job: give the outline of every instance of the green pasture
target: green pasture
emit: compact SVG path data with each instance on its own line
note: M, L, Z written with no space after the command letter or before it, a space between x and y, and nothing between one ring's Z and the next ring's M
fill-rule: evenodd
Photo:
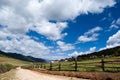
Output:
M77 61L77 66L78 66L77 70L80 71L102 71L101 64L102 66L101 59L102 58L96 58L98 59L85 60ZM104 58L104 63L105 61L104 65L105 69L104 67L105 71L120 71L120 57L113 57L111 58ZM61 65L60 68L61 66L60 70L63 71L74 71L75 69L75 62L74 61L70 62L69 61L65 62L60 62ZM52 70L59 70L59 63L58 62L54 62L53 64L52 62ZM49 71L50 67L50 63L45 63L47 64L44 64L46 69L48 69Z

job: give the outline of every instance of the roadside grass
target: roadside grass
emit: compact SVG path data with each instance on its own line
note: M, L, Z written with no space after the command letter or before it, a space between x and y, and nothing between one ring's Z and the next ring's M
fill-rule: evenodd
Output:
M5 73L0 75L0 80L19 80L14 78L15 73L15 69L13 69Z
M3 73L15 68L15 66L10 64L0 64L0 73Z
M0 74L8 71L17 67L18 66L26 66L30 64L30 62L23 61L15 59L8 57L0 55Z

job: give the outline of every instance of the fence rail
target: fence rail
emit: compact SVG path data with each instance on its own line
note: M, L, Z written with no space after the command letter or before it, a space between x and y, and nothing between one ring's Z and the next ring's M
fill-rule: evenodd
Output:
M64 71L106 71L119 72L120 70L120 60L111 60L113 61L109 60L111 61L105 60L103 57L102 59L96 62L81 62L76 60L72 62L57 62L51 63L53 62L47 63L35 64L34 68L43 68L49 70Z

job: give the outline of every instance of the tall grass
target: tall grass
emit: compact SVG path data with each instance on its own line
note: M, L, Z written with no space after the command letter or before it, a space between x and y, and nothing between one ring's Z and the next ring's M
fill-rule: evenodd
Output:
M10 64L0 64L0 73L3 73L8 71L16 67Z

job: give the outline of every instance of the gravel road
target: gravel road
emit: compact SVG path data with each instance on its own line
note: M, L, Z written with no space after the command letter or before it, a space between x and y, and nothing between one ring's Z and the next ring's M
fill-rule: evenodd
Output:
M18 68L14 70L12 70L6 73L1 75L0 78L0 80L85 80L87 79L82 79L69 77L61 76L53 75L45 74L33 71L25 69Z

